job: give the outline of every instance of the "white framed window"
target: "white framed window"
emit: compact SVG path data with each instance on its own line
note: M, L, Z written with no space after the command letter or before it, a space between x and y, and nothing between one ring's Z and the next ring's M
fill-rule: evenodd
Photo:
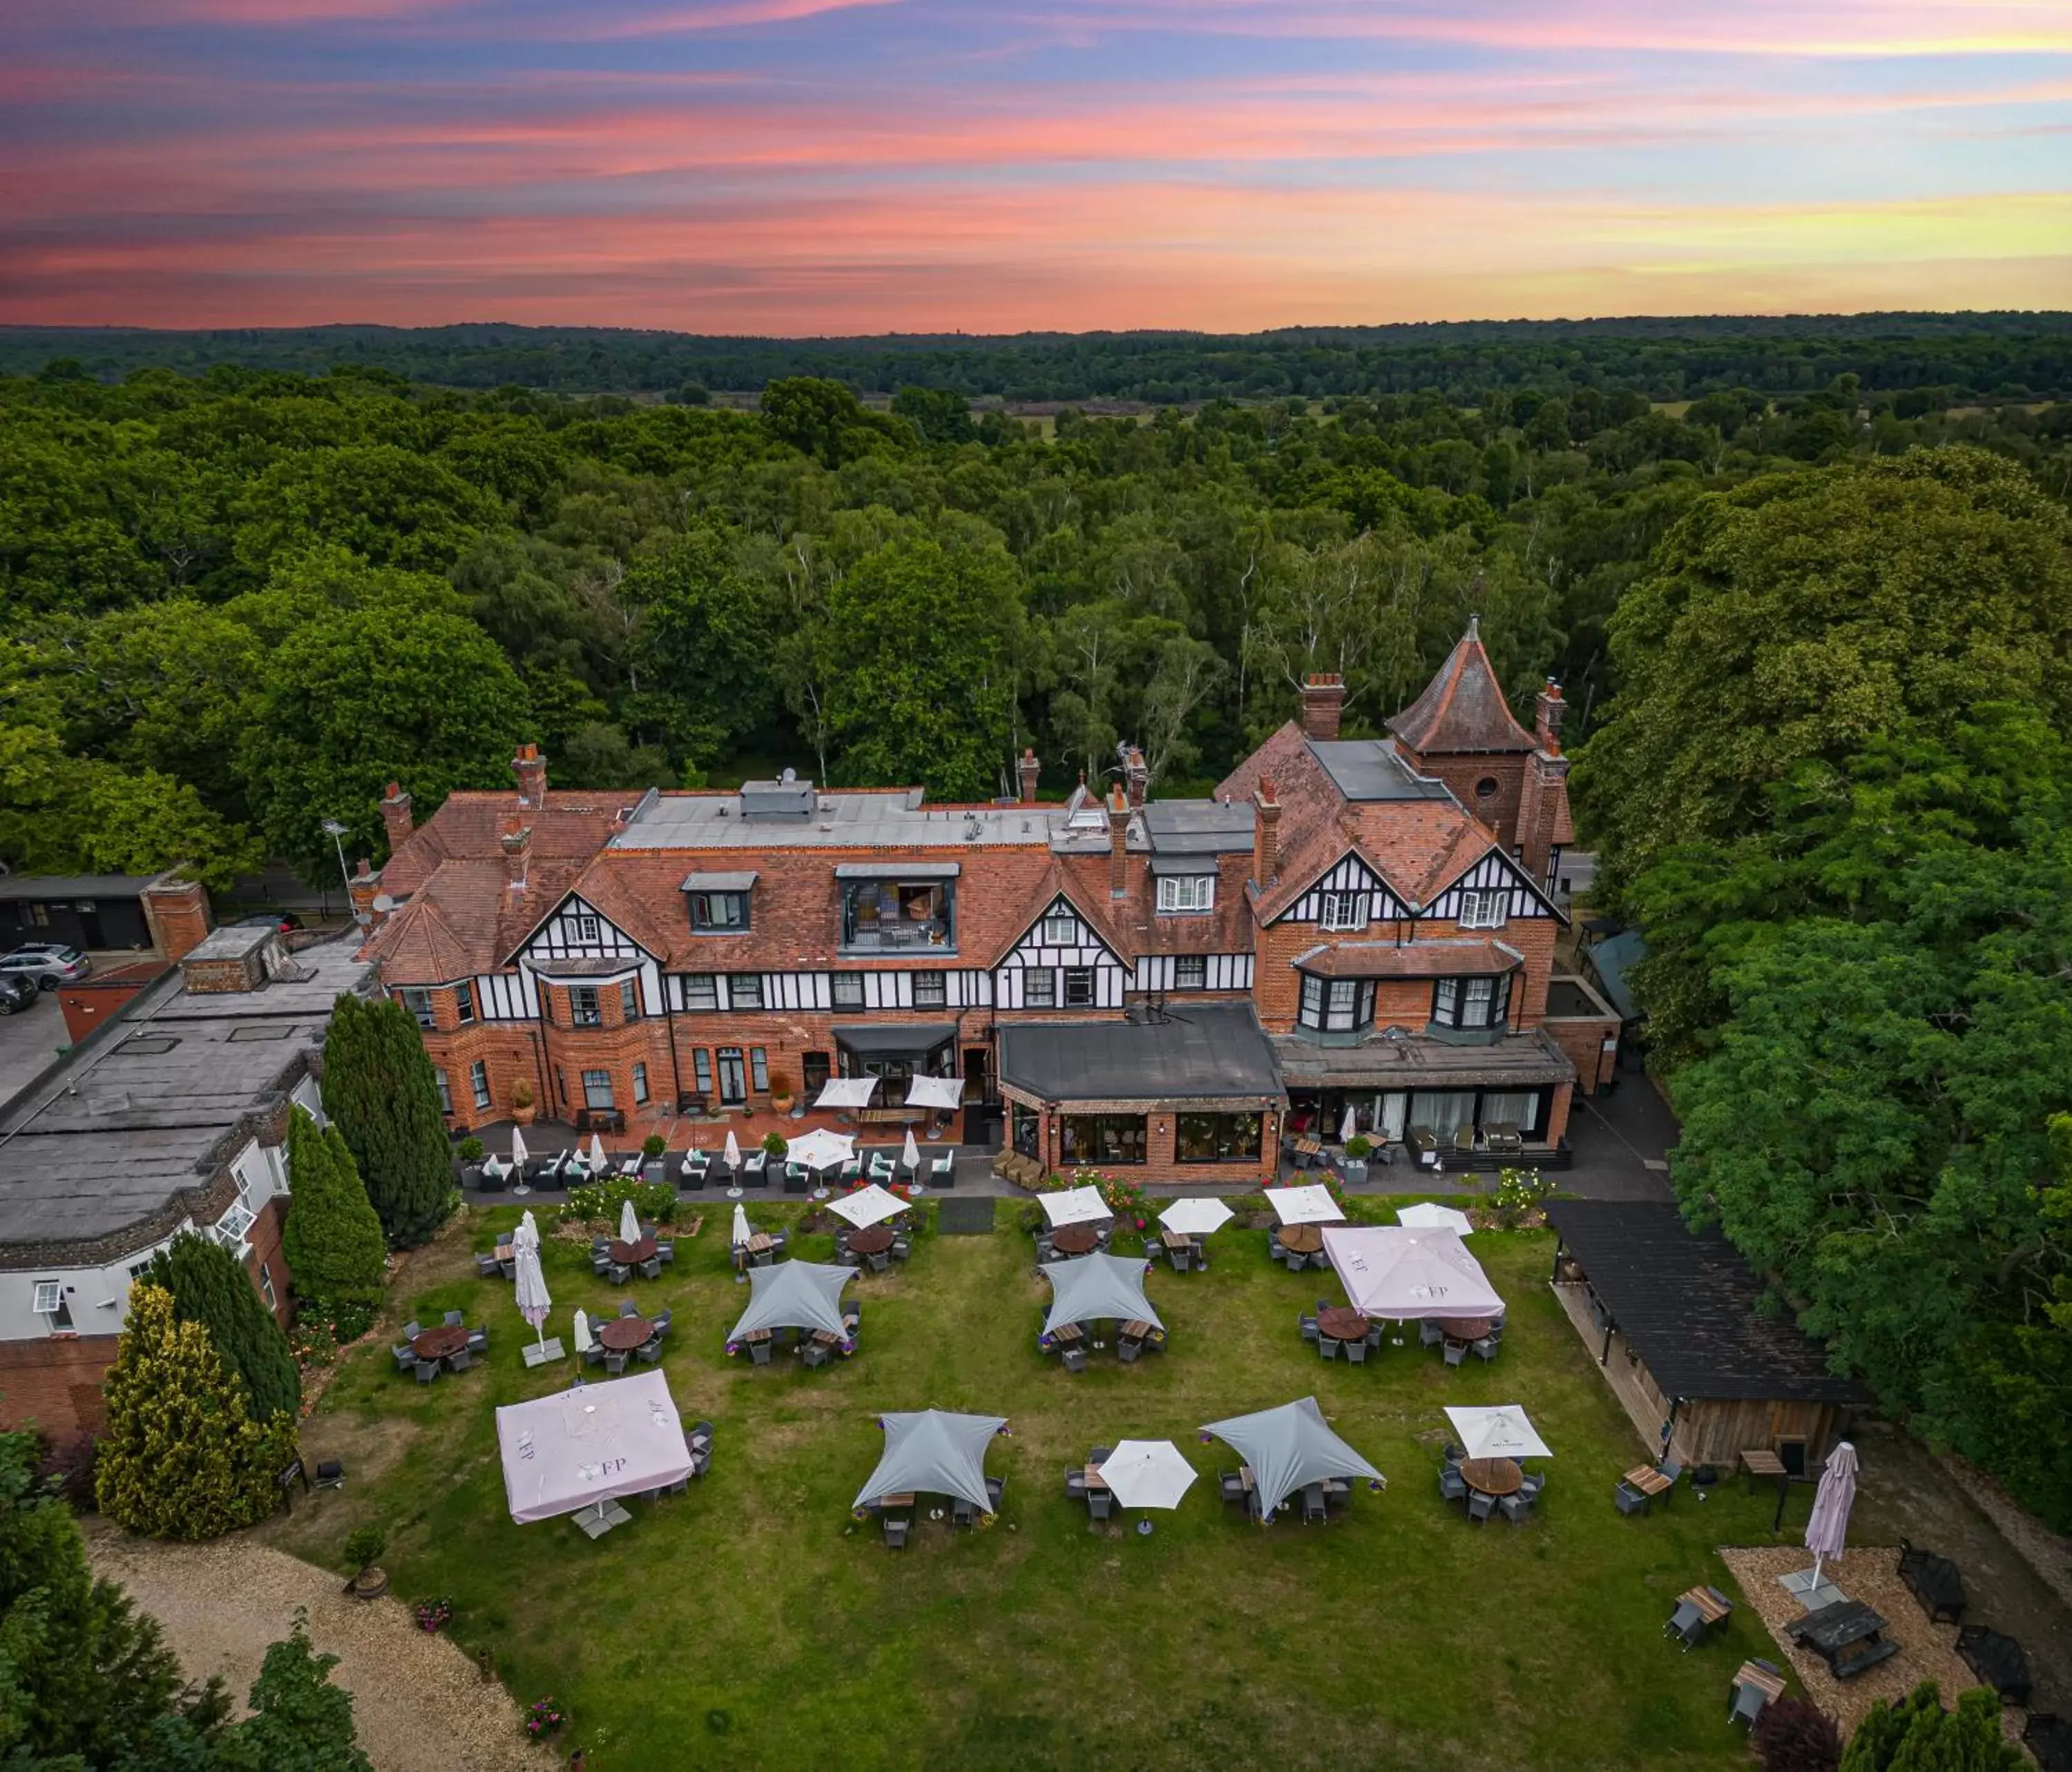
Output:
M862 973L855 972L838 972L830 975L830 1007L837 1010L861 1010L865 1005L865 989Z
M1213 874L1162 876L1157 882L1157 909L1161 914L1198 913L1213 909L1215 879Z
M718 1005L716 975L709 973L684 974L682 981L686 1009L691 1010L716 1010Z
M611 1075L607 1069L583 1070L582 1076L586 1107L593 1109L609 1109L614 1106Z
M1174 987L1177 989L1198 990L1206 989L1207 981L1207 957L1200 955L1176 956Z
M1055 1006L1056 990L1056 972L1051 968L1026 969L1023 973L1023 1006L1033 1009L1047 1009Z
M442 1112L450 1116L453 1111L452 1101L448 1075L444 1068L434 1068L435 1085Z
M593 915L578 915L575 919L578 940L587 944L595 944L601 941L601 923L599 918Z
M470 1079L475 1107L479 1110L488 1109L491 1103L490 1083L485 1061L478 1059L471 1063L470 1068Z
M1055 947L1077 946L1079 939L1079 927L1076 918L1067 910L1059 908L1046 913L1041 925L1041 938L1044 945Z
M915 1009L945 1007L947 1004L946 974L940 970L915 971L912 975L913 1003Z
M402 987L399 993L401 1001L421 1030L434 1030L436 1025L432 996L429 989L418 987Z
M35 1314L46 1316L53 1316L64 1309L63 1284L56 1281L46 1281L35 1283L32 1309Z
M278 1308L275 1289L269 1264L262 1261L258 1272L260 1289L269 1310Z
M216 1226L216 1232L219 1240L236 1252L240 1249L245 1237L255 1220L255 1215L240 1202L232 1205Z
M1499 890L1462 890L1458 923L1463 928L1492 929L1503 927L1507 921L1508 893Z
M764 1003L763 976L758 973L737 973L730 975L729 990L731 1006L738 1009L762 1008Z
M1323 929L1338 931L1366 929L1369 921L1368 894L1364 891L1327 891L1321 894L1321 923Z

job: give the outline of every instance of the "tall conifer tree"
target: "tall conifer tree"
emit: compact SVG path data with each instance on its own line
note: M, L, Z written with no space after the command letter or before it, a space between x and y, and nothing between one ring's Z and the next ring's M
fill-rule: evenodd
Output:
M179 1236L153 1258L149 1272L150 1282L171 1293L179 1320L204 1324L229 1375L240 1384L248 1413L260 1423L283 1412L293 1418L300 1406L298 1373L286 1337L239 1260L230 1251L210 1239L188 1233Z
M427 1241L452 1211L455 1196L449 1145L433 1069L413 1018L393 999L371 1003L352 995L341 995L335 1005L326 1043L323 1096L324 1106L349 1146L367 1194L391 1245L409 1248Z
M331 1303L378 1304L383 1294L385 1277L384 1230L364 1187L351 1151L335 1125L320 1129L306 1110L294 1108L286 1145L291 1192L282 1244L298 1297Z

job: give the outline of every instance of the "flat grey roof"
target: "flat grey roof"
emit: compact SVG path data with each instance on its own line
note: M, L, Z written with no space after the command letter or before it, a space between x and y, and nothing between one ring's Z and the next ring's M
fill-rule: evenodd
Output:
M742 892L752 890L758 877L756 871L738 872L693 872L685 877L679 889L684 891Z
M1456 1045L1414 1033L1396 1041L1375 1034L1353 1045L1330 1046L1294 1035L1274 1035L1272 1043L1289 1090L1345 1087L1373 1089L1461 1088L1478 1083L1500 1089L1574 1081L1575 1067L1541 1030L1490 1044Z
M253 993L190 995L175 972L138 997L92 1041L0 1109L0 1244L74 1244L106 1237L159 1214L180 1190L205 1186L213 1172L204 1159L244 1116L265 1104L322 1042L335 997L359 986L369 968L353 957L358 931L294 954L294 972Z
M1355 802L1449 800L1451 791L1440 781L1417 775L1408 767L1389 742L1377 738L1346 741L1309 741L1309 748L1346 799Z
M795 820L743 819L739 794L662 793L644 805L610 845L621 849L923 847L959 848L982 845L1047 845L1063 809L1054 806L927 807L919 789L888 792L819 791L810 817Z
M1272 1048L1246 1003L1203 1003L1173 1012L1166 1021L1086 1022L1005 1024L1000 1027L1000 1079L1046 1101L1178 1099L1280 1099L1284 1093Z
M36 900L60 898L116 898L139 896L157 876L132 876L119 874L68 876L16 875L0 878L0 900Z
M1151 800L1141 809L1141 822L1154 857L1187 854L1210 854L1250 849L1254 840L1254 812L1251 803L1225 803L1211 800Z

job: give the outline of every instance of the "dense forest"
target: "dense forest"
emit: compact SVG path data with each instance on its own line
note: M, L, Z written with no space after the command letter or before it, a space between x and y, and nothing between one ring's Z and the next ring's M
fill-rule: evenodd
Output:
M1166 407L1142 420L1063 410L1044 428L913 384L878 407L830 377L771 380L754 411L415 383L379 369L142 368L113 384L62 358L0 389L0 859L33 870L141 870L188 858L218 885L273 855L321 879L336 865L323 820L343 821L351 851L380 856L382 784L399 778L427 812L452 787L506 784L514 744L541 742L560 783L616 787L725 780L788 762L832 783L922 783L939 799L1009 791L1013 757L1033 744L1052 792L1113 769L1118 740L1144 745L1160 791L1207 782L1293 711L1305 672L1343 672L1350 731L1371 731L1416 692L1474 614L1521 705L1544 672L1567 684L1583 837L1601 851L1601 907L1640 927L1652 952L1637 978L1656 1065L1685 1124L1673 1179L1692 1218L1717 1221L1891 1412L1982 1462L2060 1526L2072 1522L2072 405L1869 387L1853 371L1794 395L1731 386L1666 412L1642 391L1557 377L1524 387Z
M72 358L104 380L158 366L195 373L220 364L316 374L341 366L376 368L442 385L486 390L513 384L568 393L644 393L701 402L709 390L758 391L771 381L804 375L841 380L865 393L889 394L910 384L1009 402L1102 401L1183 404L1218 399L1365 397L1432 393L1469 405L1491 390L1597 389L1674 402L1745 387L1778 396L1812 393L1851 374L1864 390L1954 401L2021 401L2072 397L2072 314L1898 314L1834 317L1628 319L1575 322L1476 322L1280 331L1244 335L1149 332L994 337L931 335L797 339L731 338L612 329L479 324L406 329L362 326L161 332L138 329L0 327L0 374L35 374L53 361Z

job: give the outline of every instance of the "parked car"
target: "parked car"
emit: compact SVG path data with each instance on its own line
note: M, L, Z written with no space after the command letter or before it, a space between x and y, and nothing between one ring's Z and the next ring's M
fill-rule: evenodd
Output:
M27 978L47 991L89 976L92 965L86 955L76 948L56 944L30 944L17 948L0 958L0 976Z
M34 1006L39 994L38 985L33 979L25 975L0 973L0 1017L10 1016L17 1011Z
M254 913L237 919L233 927L243 928L270 928L284 935L303 927L301 919L290 911Z

